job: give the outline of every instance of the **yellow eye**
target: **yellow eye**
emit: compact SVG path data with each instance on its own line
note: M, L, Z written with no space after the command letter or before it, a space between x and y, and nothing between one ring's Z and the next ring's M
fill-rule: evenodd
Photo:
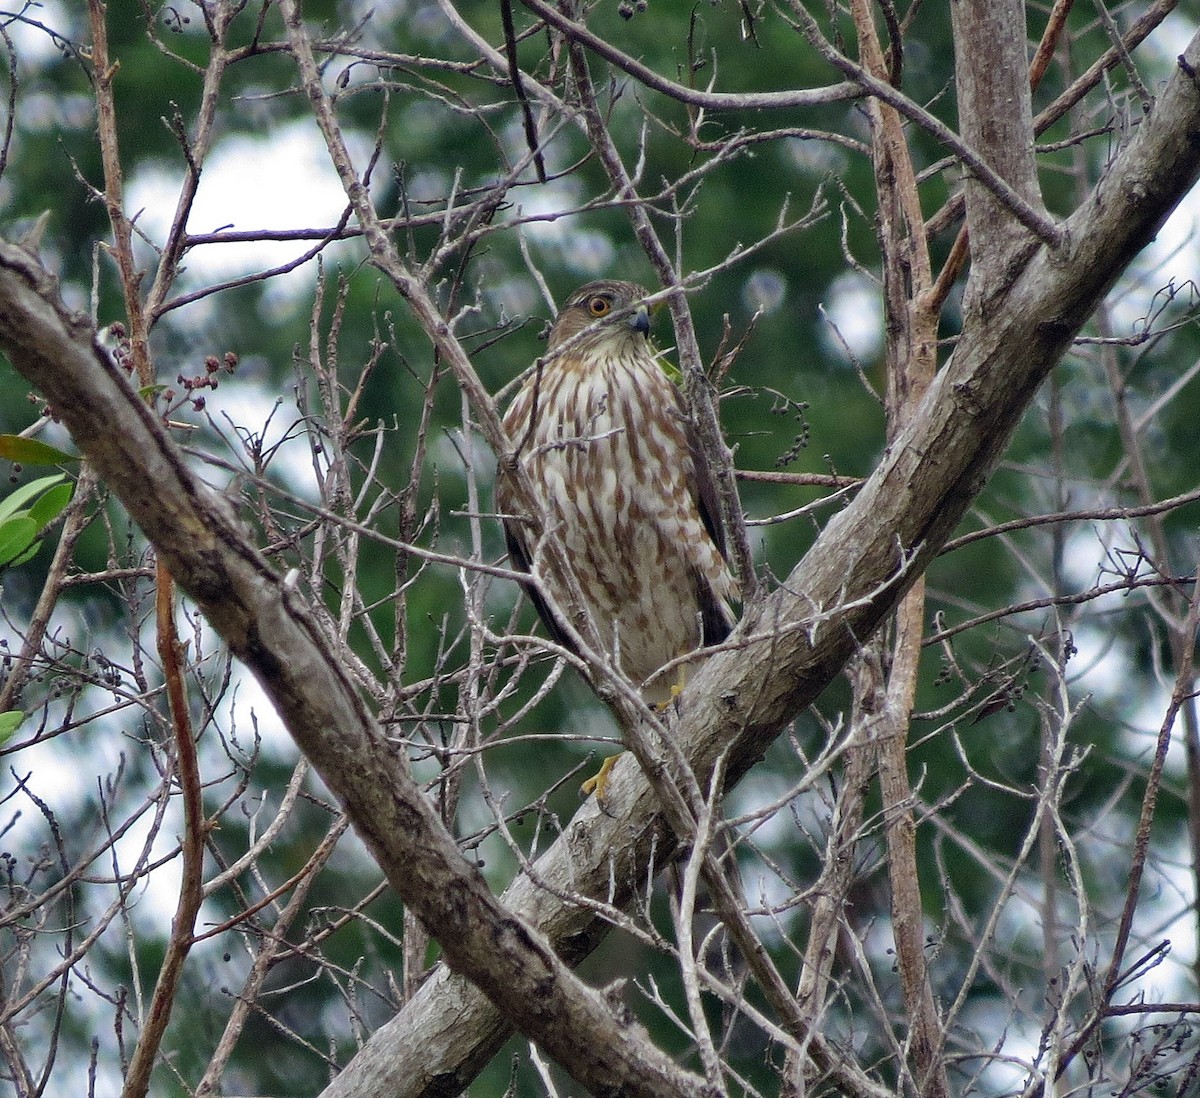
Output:
M602 317L611 311L612 303L608 297L598 295L589 299L587 307L590 314L595 317Z

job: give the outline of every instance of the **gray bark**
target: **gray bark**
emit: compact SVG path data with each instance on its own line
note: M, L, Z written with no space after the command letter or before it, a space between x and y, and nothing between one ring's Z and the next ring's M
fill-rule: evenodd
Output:
M1025 12L1022 0L953 0L951 11L955 45L955 75L961 136L1018 196L1042 210L1036 169ZM1023 252L1029 247L1028 233L983 183L969 176L966 183L966 213L972 257L968 310L999 292L1018 271Z

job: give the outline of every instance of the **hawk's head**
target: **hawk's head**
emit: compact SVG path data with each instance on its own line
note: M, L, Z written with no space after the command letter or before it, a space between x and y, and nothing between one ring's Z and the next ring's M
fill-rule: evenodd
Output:
M585 329L593 329L575 344L580 350L611 341L644 343L649 329L648 309L643 302L648 292L639 285L626 281L603 280L588 283L573 293L558 315L550 332L548 348L552 351Z

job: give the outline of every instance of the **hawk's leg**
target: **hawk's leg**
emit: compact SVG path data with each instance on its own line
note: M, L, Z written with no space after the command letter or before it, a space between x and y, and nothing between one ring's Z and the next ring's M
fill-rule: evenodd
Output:
M585 798L595 792L598 800L602 802L605 798L609 774L618 759L624 751L604 758L600 769L596 774L582 783L580 787L580 795Z
M617 760L625 752L619 752L604 759L599 771L580 785L580 796L586 798L594 792L598 800L604 802L609 775ZM670 698L653 706L657 712L666 712L682 691L687 682L687 665L681 663L677 680L670 686Z

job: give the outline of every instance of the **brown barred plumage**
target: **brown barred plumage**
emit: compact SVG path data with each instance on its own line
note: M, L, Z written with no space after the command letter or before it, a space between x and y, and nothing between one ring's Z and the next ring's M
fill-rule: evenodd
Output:
M657 361L647 337L646 291L630 282L604 281L587 284L570 297L551 329L546 362L525 381L504 418L505 426L563 544L596 627L623 670L652 704L669 700L679 672L648 680L670 659L723 640L732 629L737 588L726 562L707 470L687 418L681 395ZM513 566L527 572L534 566L536 548L524 523L510 517L503 524ZM564 642L563 630L533 587L529 592L554 639ZM511 496L501 477L497 490L497 510L511 516Z

